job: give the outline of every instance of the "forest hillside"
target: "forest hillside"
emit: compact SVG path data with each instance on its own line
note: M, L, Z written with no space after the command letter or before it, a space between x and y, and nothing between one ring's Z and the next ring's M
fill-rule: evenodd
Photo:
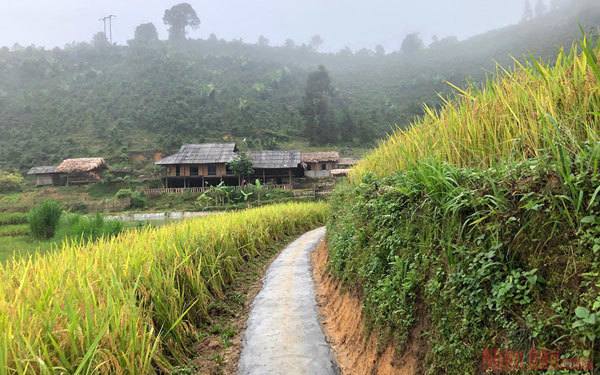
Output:
M593 25L600 24L600 4L585 1L503 28L460 41L453 37L436 38L428 47L414 33L399 51L343 49L337 53L320 53L316 44L296 44L291 41L284 46L270 46L266 39L251 45L240 40L226 41L216 37L178 42L132 39L127 46L111 45L96 36L91 43L77 43L49 50L32 46L24 48L17 45L0 50L0 169L24 171L34 165L49 165L68 157L103 156L113 165L129 162L127 151L172 151L187 143L234 139L244 148L272 149L284 147L320 146L367 147L374 145L396 124L403 128L423 112L422 103L436 109L442 104L440 96L446 96L454 90L447 82L464 88L467 76L475 83L484 81L487 74L495 70L496 61L509 68L514 65L511 55L524 61L527 51L547 62L555 59L559 46L569 45L580 35L579 24L594 37ZM309 136L306 103L308 74L316 70L322 64L328 72L329 83L324 94L326 99L320 136Z

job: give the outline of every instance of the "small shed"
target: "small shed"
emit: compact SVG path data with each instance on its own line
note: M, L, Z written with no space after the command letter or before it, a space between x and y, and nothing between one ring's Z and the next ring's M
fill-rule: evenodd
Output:
M338 168L339 159L339 153L334 151L329 151L325 152L310 152L302 154L302 165L304 169L304 173L306 177L326 177L330 176L330 171Z
M85 184L100 181L102 181L102 177L100 176L100 172L108 168L103 158L79 158L75 159L65 159L55 170L56 173L62 173L66 175L66 186L81 184Z
M36 186L51 186L59 184L59 175L55 172L56 166L39 166L37 167L32 167L27 173L27 175L34 175L36 179Z

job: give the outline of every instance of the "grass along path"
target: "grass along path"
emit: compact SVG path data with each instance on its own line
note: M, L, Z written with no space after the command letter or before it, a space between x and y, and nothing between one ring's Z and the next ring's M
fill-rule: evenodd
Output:
M224 296L224 288L234 281L247 260L257 257L270 246L287 236L302 233L323 223L327 207L323 204L284 204L229 214L215 215L207 219L190 220L161 227L136 230L115 238L94 243L65 245L62 249L37 259L20 259L0 265L0 274L3 281L0 285L0 374L32 374L61 371L69 373L129 373L144 374L170 371L177 367L189 365L196 344L201 336L200 327L210 320L210 305Z

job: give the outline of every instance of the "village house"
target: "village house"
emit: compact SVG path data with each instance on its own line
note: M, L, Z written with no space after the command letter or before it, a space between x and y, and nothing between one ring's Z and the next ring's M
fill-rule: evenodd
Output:
M278 151L249 151L247 153L253 161L254 174L250 178L251 182L257 179L261 181L263 184L282 185L286 188L293 188L294 177L303 177L303 171L301 167L301 150L290 150Z
M80 158L76 159L66 159L58 166L46 166L32 167L26 174L36 176L36 186L62 186L66 184L67 186L102 181L100 173L107 168L105 161L101 158Z
M241 186L244 182L229 169L228 163L232 162L240 152L235 143L208 143L206 144L187 144L182 146L179 152L159 160L154 164L165 166L166 170L163 179L163 183L166 188L182 188L201 187L217 185L222 182L230 186ZM293 178L303 172L299 168L301 161L301 153L298 149L293 151L248 151L248 155L253 161L254 174L248 178L250 183L257 179L267 184L282 185L282 188L291 188L293 184Z
M55 172L56 166L40 166L38 167L32 167L27 173L27 175L34 175L36 180L36 186L55 186L61 184L60 180L60 176Z
M304 173L305 177L330 177L330 170L338 169L339 159L339 153L334 151L329 151L327 152L314 152L302 153L302 165L304 169Z

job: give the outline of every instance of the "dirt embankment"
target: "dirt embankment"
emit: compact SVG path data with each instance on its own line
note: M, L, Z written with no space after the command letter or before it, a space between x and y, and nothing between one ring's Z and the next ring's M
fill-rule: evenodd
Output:
M322 324L329 343L336 354L336 358L343 374L350 375L404 375L423 374L423 364L425 355L427 351L427 344L423 334L426 330L425 319L418 319L409 338L409 343L403 354L397 354L395 342L389 343L386 347L378 348L376 334L366 335L360 299L350 291L343 291L341 282L333 277L326 269L329 251L324 240L312 254L312 266L319 309L322 316Z

